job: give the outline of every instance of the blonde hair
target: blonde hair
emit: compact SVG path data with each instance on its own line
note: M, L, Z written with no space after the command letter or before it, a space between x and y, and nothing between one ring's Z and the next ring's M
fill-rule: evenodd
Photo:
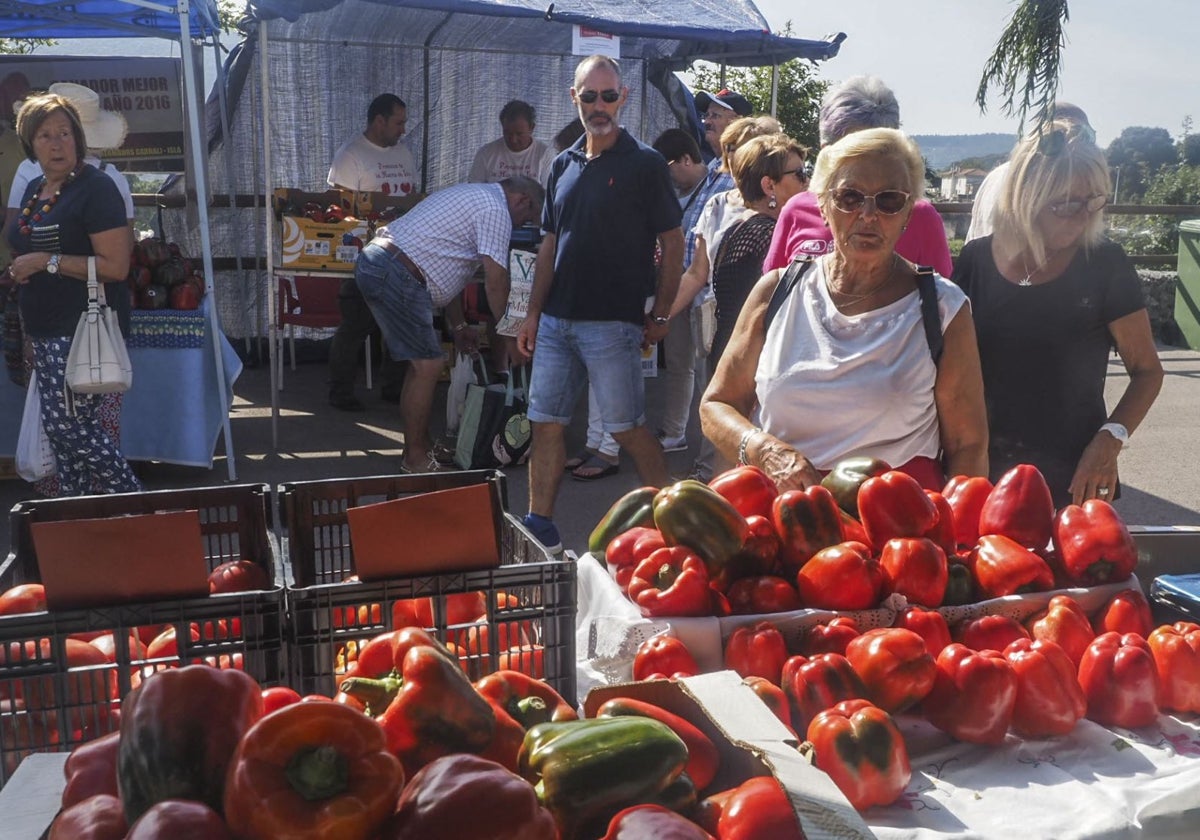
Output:
M995 215L996 234L1016 241L1036 264L1046 260L1044 237L1036 221L1040 212L1054 202L1066 199L1077 178L1084 178L1089 195L1110 195L1112 183L1105 156L1079 124L1071 120L1055 119L1027 135L1018 142L1011 156L1010 168L999 198ZM1085 250L1104 237L1105 224L1103 212L1092 213L1083 234Z
M789 157L793 154L799 156L802 162L806 159L807 149L785 134L772 134L752 138L736 149L730 160L732 176L744 202L748 204L765 197L761 178L766 177L777 183L783 179Z
M722 163L721 169L726 172L731 172L731 166L730 155L738 148L749 140L756 137L782 133L782 126L777 119L769 116L752 116L739 118L730 123L722 133L719 140Z
M810 191L818 195L822 208L827 210L827 195L836 176L846 162L859 157L880 156L894 159L903 165L907 175L907 183L896 186L910 193L910 202L915 202L923 192L925 173L925 166L918 145L900 130L889 128L872 128L852 132L822 149L818 155L809 187Z

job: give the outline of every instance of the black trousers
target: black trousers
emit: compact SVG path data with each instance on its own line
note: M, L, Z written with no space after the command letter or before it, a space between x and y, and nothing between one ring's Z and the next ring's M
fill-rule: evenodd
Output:
M359 354L368 335L379 332L376 323L352 275L344 280L339 290L338 298L342 319L334 334L329 352L330 400L353 398ZM381 393L385 395L398 395L404 376L404 365L392 359L385 346L383 346L379 377L381 386Z

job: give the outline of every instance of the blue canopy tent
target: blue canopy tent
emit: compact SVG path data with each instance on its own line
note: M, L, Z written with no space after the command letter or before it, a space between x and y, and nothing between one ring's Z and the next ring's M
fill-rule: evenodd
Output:
M142 0L0 0L0 38L34 38L57 39L135 37L154 37L178 41L181 47L185 111L188 117L191 163L200 199L197 203L201 252L211 300L208 308L218 389L224 401L226 388L211 247L209 236L207 160L201 140L200 121L192 108L199 100L195 65L190 59L192 44L216 37L220 30L215 0L178 0L174 2L153 2ZM228 406L223 407L223 432L229 480L236 480L236 469Z
M395 92L410 106L407 142L417 155L422 190L429 191L463 180L475 150L498 135L497 115L503 102L517 97L535 105L539 134L547 138L574 116L566 92L578 56L572 51L576 25L618 37L623 76L632 93L622 118L631 132L645 140L667 127L697 123L691 95L673 73L700 59L735 65L772 65L794 58L821 60L836 56L844 34L817 41L775 36L751 0L400 0L251 0L245 31L249 35L230 61L230 101L237 147L262 148L262 158L235 160L240 182L261 185L268 196L274 183L309 190L323 190L328 163L339 143L363 126L367 103L379 92ZM262 104L258 142L239 134L249 121L237 110L243 86ZM268 271L273 267L272 218L264 212ZM268 329L274 354L274 294L267 294Z

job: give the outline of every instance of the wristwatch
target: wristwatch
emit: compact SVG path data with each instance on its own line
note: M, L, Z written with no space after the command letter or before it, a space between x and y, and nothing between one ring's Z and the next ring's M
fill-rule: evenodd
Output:
M654 324L661 326L666 325L669 321L669 316L661 316L650 313L650 317Z
M1127 444L1130 438L1130 435L1127 429L1123 424L1112 422L1107 422L1100 427L1099 431L1107 432L1123 445Z
M59 268L60 254L57 253L51 254L45 268L46 272L57 275L59 272Z

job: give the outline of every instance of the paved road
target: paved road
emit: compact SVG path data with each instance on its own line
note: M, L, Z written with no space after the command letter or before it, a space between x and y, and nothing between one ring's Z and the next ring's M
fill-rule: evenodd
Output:
M332 410L325 402L325 365L303 363L295 373L288 371L281 396L280 451L271 452L269 375L266 367L246 370L237 383L232 426L240 481L276 484L287 481L396 473L402 441L396 407L382 403L375 393L367 396L368 411L358 415ZM1130 525L1200 525L1200 352L1162 347L1161 353L1167 373L1162 394L1120 461L1125 495L1116 504ZM583 551L589 531L614 499L639 484L630 459L623 460L619 474L596 482L578 482L565 475L556 516L566 548ZM225 462L219 460L212 471L145 463L137 468L149 489L222 484L226 478ZM516 468L507 471L511 511L522 515L527 509L526 469ZM19 480L0 481L0 504L6 509L29 495L28 486ZM667 456L674 475L686 476L699 434L694 425L689 434L693 450ZM1110 365L1108 385L1109 405L1114 404L1127 381L1118 359ZM662 380L648 380L648 416L661 416ZM568 433L568 452L582 446L584 424L583 411ZM7 544L8 522L4 518L0 540Z

